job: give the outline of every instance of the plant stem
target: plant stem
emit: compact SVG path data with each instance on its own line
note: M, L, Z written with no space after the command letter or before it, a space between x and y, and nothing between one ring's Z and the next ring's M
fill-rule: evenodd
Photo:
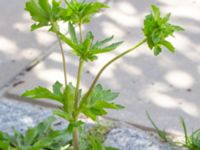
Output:
M79 65L77 79L75 93L75 97L74 110L74 114L73 115L75 123L78 119L78 117L79 113L77 113L79 102L79 89L81 78L82 73L83 69L84 62L80 57L79 61ZM79 149L78 146L78 129L76 126L74 129L73 138L74 150L78 150ZM80 44L82 41L82 27L81 20L79 24L78 23L80 38Z
M146 39L143 39L143 40L131 48L120 54L115 57L106 63L100 70L96 76L90 87L88 91L84 96L82 103L83 104L87 104L88 102L88 97L89 97L97 82L104 70L114 62L122 57L127 54L131 52L146 42Z
M73 142L74 148L74 150L78 150L79 149L78 142L78 129L76 128L74 128L73 136L73 140L74 144Z
M75 111L78 107L79 97L79 89L81 78L82 73L83 69L84 62L81 58L79 61L79 65L77 79L75 93L75 106L74 104Z
M67 85L67 75L66 62L64 52L64 50L59 36L57 32L56 34L58 41L61 52L63 65L64 76L65 88Z
M82 41L82 37L83 39L82 33L82 29L81 20L79 24L78 23L79 28L80 40L81 43Z

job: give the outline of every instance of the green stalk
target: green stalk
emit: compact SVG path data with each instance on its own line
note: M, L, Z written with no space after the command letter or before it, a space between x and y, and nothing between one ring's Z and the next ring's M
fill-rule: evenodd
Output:
M79 150L78 139L78 129L76 128L74 128L73 136L73 140L74 144L73 142L74 148L74 150Z
M79 65L77 79L75 93L75 98L74 111L75 109L74 114L74 120L75 122L79 119L78 118L79 113L77 113L79 102L79 89L81 78L82 73L83 69L84 62L80 57L79 61ZM75 126L73 134L73 140L74 150L78 150L79 149L78 142L78 130ZM79 24L78 23L80 38L80 44L82 41L82 27L81 20Z
M65 88L67 85L67 75L66 62L65 58L64 51L61 41L60 37L59 36L57 32L56 34L58 41L61 52L63 65L64 76Z
M81 20L79 24L78 23L79 28L80 40L81 43L82 41L82 37L83 39L82 33L82 29Z
M114 62L122 57L127 54L131 52L146 42L146 39L143 39L143 40L131 48L120 54L115 57L105 64L100 70L96 76L89 89L87 93L84 95L83 100L81 104L86 104L88 103L88 98L93 90L97 82L104 70ZM80 104L80 109L81 107L81 106Z
M82 73L83 69L84 62L81 58L79 61L79 63L78 74L77 79L75 93L75 106L74 104L75 111L78 107L79 95L79 89L81 78Z

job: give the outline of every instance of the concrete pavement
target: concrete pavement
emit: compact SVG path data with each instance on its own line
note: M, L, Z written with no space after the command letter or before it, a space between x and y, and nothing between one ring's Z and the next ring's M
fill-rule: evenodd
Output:
M102 78L99 82L108 88L121 92L118 102L127 108L121 111L110 111L108 116L112 118L126 121L143 126L151 126L145 114L145 110L151 113L153 118L159 125L167 130L174 132L181 132L182 130L179 120L180 115L184 117L188 125L190 131L199 128L200 121L199 98L200 81L199 77L200 73L200 15L200 2L196 0L191 1L187 0L180 3L180 1L148 1L144 0L140 1L132 0L110 0L109 4L111 8L98 15L91 25L85 27L83 31L91 30L97 35L97 39L103 38L114 34L117 40L125 40L124 44L116 51L111 53L107 56L101 55L98 61L93 64L90 63L85 66L83 77L82 88L87 89L91 80L97 72L98 68L108 60L125 49L133 45L142 39L142 34L141 29L145 15L149 12L151 3L155 3L160 6L163 13L172 12L172 18L173 22L184 27L185 31L177 34L175 39L171 38L177 50L175 55L165 52L156 58L153 54L146 46L143 46L133 53L125 57L114 64L104 73ZM23 1L18 5L12 4L10 9L17 7L15 17L10 17L9 23L5 21L9 20L5 16L11 13L2 8L4 15L0 15L5 22L0 24L1 29L0 34L0 42L3 42L0 47L0 58L5 65L0 66L2 73L0 76L0 85L4 85L13 78L44 51L49 51L54 50L50 56L40 63L30 71L19 77L13 83L7 93L13 96L19 95L26 89L32 88L38 85L44 85L50 87L56 80L63 81L62 70L59 51L56 45L52 48L55 39L50 35L43 31L38 31L38 33L31 33L27 30L21 31L27 28L30 21L27 19L27 15L23 13ZM77 60L68 50L67 60L70 79L74 82L76 76ZM44 37L50 38L49 42L40 43ZM2 1L0 7L7 4ZM17 27L22 29L19 31L14 31ZM29 50L34 54L29 56ZM16 62L11 62L14 57ZM7 65L14 68L8 69ZM22 22L21 24L15 22Z

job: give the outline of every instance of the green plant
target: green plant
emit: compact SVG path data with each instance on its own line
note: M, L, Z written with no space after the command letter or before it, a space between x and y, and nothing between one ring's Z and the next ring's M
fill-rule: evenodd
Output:
M11 136L6 133L2 132L0 132L0 149L3 150L41 150L39 149L46 150L60 150L63 146L67 146L71 140L71 135L66 131L68 130L63 130L57 131L52 129L51 126L55 119L54 117L49 117L42 122L37 125L36 127L28 129L25 134L23 134L18 131L14 129L14 134L15 135Z
M98 80L103 72L108 67L114 62L147 42L150 48L154 50L154 54L158 55L161 51L162 46L164 46L172 52L174 52L174 48L171 43L166 40L167 37L172 36L175 31L181 31L182 28L168 23L170 16L169 14L164 17L160 17L160 10L156 6L152 5L152 13L145 18L143 31L145 36L139 43L127 50L126 50L109 61L101 68L86 93L83 93L80 87L81 77L84 66L88 61L95 61L98 57L98 55L112 51L118 47L122 42L118 42L110 44L114 36L112 36L99 41L95 41L95 38L91 31L87 32L86 36L83 38L82 25L90 22L92 16L108 6L99 2L90 2L74 0L64 0L64 2L60 0L53 0L50 2L47 0L28 0L26 4L26 9L30 14L35 22L30 29L35 30L45 26L49 27L49 31L54 33L57 36L62 56L64 79L64 85L57 81L53 86L52 91L44 87L40 86L34 89L25 92L23 96L36 99L41 98L45 98L60 102L64 106L53 113L69 121L68 131L73 135L73 149L77 150L81 147L79 137L80 137L79 130L84 123L78 119L81 113L94 120L94 121L100 116L106 115L107 113L106 109L121 109L125 107L114 103L114 101L119 94L108 89L104 89L102 85L97 84ZM67 80L67 72L64 51L61 41L68 45L79 59L79 63L77 79L75 86ZM68 22L68 28L69 36L61 33L59 23L60 21L64 22ZM99 141L89 138L91 142L99 145ZM77 27L79 32L77 33L75 29ZM94 150L95 144L92 144ZM100 147L99 149L104 149Z
M188 148L190 150L200 150L200 129L197 130L193 132L192 133L190 136L188 136L186 124L183 118L181 117L180 116L181 123L184 130L184 135L185 139L184 143L181 143L181 146Z
M153 126L156 131L156 132L161 140L165 142L169 142L168 137L166 131L160 129L153 120L148 112L146 113L149 120Z
M180 118L181 124L183 128L184 132L184 138L185 138L184 142L175 142L170 138L166 132L166 131L159 129L155 123L152 119L149 113L147 111L147 116L151 123L155 129L158 135L162 141L167 142L168 142L173 145L178 146L184 147L190 150L200 150L200 129L197 130L193 132L192 133L190 136L188 134L186 124L183 118L181 116Z

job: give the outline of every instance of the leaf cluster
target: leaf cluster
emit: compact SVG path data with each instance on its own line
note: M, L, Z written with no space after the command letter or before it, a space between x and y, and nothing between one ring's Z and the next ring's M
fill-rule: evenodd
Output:
M72 22L74 24L80 24L89 23L91 21L91 17L95 14L99 12L103 9L109 7L106 4L98 2L86 2L85 0L81 1L76 0L72 0L69 2L66 0L65 1L65 2L67 5L68 6L65 13L66 14L63 19L63 20Z
M173 36L173 33L176 31L181 31L184 29L179 26L170 24L169 22L170 16L171 14L169 13L163 17L161 16L159 8L154 5L152 5L152 13L149 15L147 15L144 21L144 25L143 30L145 36L147 40L148 45L150 49L153 49L155 55L159 55L161 53L162 49L163 46L167 48L171 53L175 52L175 48L174 47L166 38L170 36Z
M119 94L110 90L104 90L102 86L99 83L94 89L92 92L92 93L88 99L88 102L84 104L84 102L81 106L81 112L85 114L87 116L94 120L96 120L98 116L102 116L107 114L107 111L104 109L123 109L124 107L120 105L114 103L113 101L117 98Z
M63 131L53 130L51 127L52 123L56 120L55 119L54 117L49 117L35 127L31 128L28 129L25 134L23 134L16 130L14 130L14 136L11 136L6 133L2 132L0 132L0 149L3 150L58 150L62 147L68 144L71 139L71 137L67 132Z
M25 92L22 96L36 99L49 99L54 100L62 104L63 104L63 108L58 110L54 111L54 115L55 114L71 122L73 122L73 115L76 111L74 107L75 99L74 100L75 92L75 88L70 82L63 90L63 85L57 81L53 86L53 87L52 91L46 88L40 86L33 89ZM113 92L110 90L104 90L102 86L99 83L94 89L92 93L88 99L90 103L83 103L82 108L81 106L80 111L88 117L94 120L96 120L97 116L101 116L107 114L107 111L104 109L122 109L123 107L113 102L116 97L117 99L118 93ZM80 93L80 101L82 102L83 95L82 97Z
M66 5L63 5L62 0L51 0L51 3L47 0L30 0L26 2L25 10L29 12L32 17L32 20L36 22L30 27L32 31L45 26L50 26L50 30L54 32L58 32L59 31L59 27L57 23L58 21L62 21L64 22L69 21L73 23L74 24L80 24L89 23L91 19L92 16L96 13L100 12L100 10L104 8L108 8L108 6L102 3L98 2L86 2L84 1L80 2L76 0L70 0L68 3L68 0L65 0Z
M121 44L124 42L118 42L110 44L108 44L114 37L112 36L99 41L94 42L94 36L91 31L87 33L85 38L83 41L79 42L76 34L75 29L73 24L69 22L68 26L68 30L70 35L70 38L67 37L61 33L60 34L61 39L72 48L73 52L83 60L86 61L93 61L97 59L97 55L100 54L109 52L115 49Z
M33 19L35 22L31 27L31 29L32 31L45 26L50 26L51 28L50 30L55 32L58 31L59 31L59 27L56 22L61 19L65 12L65 9L61 7L61 3L62 4L60 0L59 1L53 0L52 1L51 5L50 5L48 0L30 0L26 2L26 5L25 10L29 12L32 17L32 21Z

